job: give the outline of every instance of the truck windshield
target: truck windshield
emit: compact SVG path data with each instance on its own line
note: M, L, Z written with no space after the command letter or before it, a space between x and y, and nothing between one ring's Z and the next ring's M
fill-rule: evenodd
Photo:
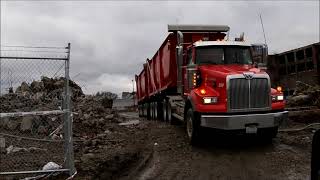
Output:
M199 64L252 64L252 58L250 52L250 48L248 47L234 46L204 46L202 47L197 47L196 50L196 63Z

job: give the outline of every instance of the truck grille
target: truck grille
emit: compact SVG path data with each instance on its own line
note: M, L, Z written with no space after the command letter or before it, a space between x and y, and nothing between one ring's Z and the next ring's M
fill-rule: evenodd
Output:
M270 90L269 79L267 78L255 78L251 79L239 78L231 78L229 79L228 98L229 106L229 110L233 111L256 110L261 110L265 109L270 108Z

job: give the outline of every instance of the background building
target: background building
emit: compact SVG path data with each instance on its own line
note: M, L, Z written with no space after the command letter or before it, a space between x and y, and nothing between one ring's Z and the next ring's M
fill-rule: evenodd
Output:
M284 91L285 95L288 95L292 94L296 86L296 81L300 81L304 82L308 84L320 84L320 42L309 45L277 54L271 55L268 56L267 69L271 79L273 86L282 86Z

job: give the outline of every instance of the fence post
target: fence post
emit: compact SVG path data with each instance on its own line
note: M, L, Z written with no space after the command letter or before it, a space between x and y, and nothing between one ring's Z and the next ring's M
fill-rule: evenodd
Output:
M69 83L70 79L69 73L70 63L70 55L71 45L69 42L68 45L67 49L68 49L67 59L65 62L65 88L65 100L64 104L65 116L64 120L65 120L65 147L66 158L66 162L65 164L67 169L69 169L69 174L70 176L74 174L76 170L75 171L74 162L73 144L72 121L72 117L71 110L72 112L71 105L71 96Z

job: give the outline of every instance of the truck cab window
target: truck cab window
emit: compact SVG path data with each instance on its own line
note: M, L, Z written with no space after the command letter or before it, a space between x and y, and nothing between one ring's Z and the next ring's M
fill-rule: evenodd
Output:
M227 61L226 64L252 64L251 56L250 54L250 50L248 48L232 47L227 47L226 49L225 47L226 61Z
M207 46L205 47L198 47L196 53L196 59L198 64L224 64L224 53L223 48L219 48Z
M221 46L204 46L202 47L197 47L196 52L196 60L197 64L252 64L252 58L249 47L226 46L225 47Z

